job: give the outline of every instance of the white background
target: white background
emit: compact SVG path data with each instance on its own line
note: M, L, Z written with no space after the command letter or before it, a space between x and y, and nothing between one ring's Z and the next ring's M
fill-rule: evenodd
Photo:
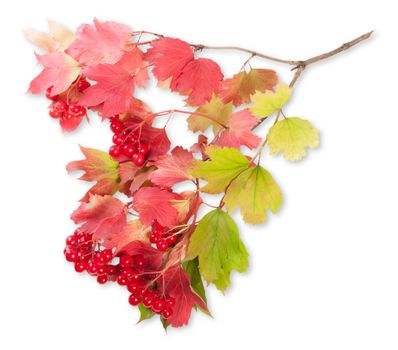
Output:
M398 116L396 108L398 55L397 46L398 27L392 1L190 1L73 1L15 0L1 5L1 155L1 232L0 349L123 349L160 347L164 349L238 349L250 346L256 349L362 349L398 349L398 265L397 184ZM367 31L375 29L374 37L363 45L330 60L311 66L298 83L286 112L311 120L321 133L321 147L300 163L288 163L279 157L265 156L263 163L277 179L284 193L284 207L264 225L256 227L245 225L236 214L242 237L251 255L249 273L232 275L232 288L223 296L212 287L208 289L209 303L214 319L195 312L188 327L170 330L166 335L157 319L135 326L139 313L127 304L127 292L114 285L100 286L90 277L76 274L63 257L64 237L74 229L68 215L76 208L86 186L65 172L65 163L80 158L78 144L107 149L110 143L110 131L95 118L74 134L62 136L57 124L47 116L45 98L25 95L29 81L38 73L32 46L25 41L21 32L28 27L46 30L46 18L54 19L74 29L82 22L90 22L95 15L102 20L116 20L130 25L136 30L149 30L183 38L191 42L213 45L239 45L284 58L304 59L332 48ZM153 88L139 94L156 110L183 106L181 98ZM206 51L202 55L217 59L227 76L237 71L247 56L239 53ZM171 123L173 141L186 145L193 141L182 118ZM291 76L288 68L261 60L253 60L254 67L275 67L287 83Z

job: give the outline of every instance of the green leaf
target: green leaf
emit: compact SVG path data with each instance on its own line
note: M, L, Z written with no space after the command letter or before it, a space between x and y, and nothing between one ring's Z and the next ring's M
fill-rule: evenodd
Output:
M285 159L295 161L302 159L306 154L306 147L314 148L318 147L319 141L319 135L318 130L313 127L309 121L296 117L289 117L276 123L276 124L271 127L268 133L267 138L271 154L275 154L282 152L285 158Z
M220 209L215 209L207 214L201 219L192 236L190 242L188 249L187 258L192 259L198 256L199 262L199 270L204 279L209 283L214 283L217 288L222 291L229 287L230 283L230 273L234 270L241 272L247 271L248 263L248 254L242 241L240 240L237 226L233 220L227 213Z
M194 259L183 263L183 267L185 271L187 271L190 276L190 279L191 285L194 290L202 299L206 304L207 302L204 286L203 283L199 270L199 262L198 257Z
M139 323L145 320L152 318L154 315L154 314L151 310L151 309L146 308L143 304L139 304L138 307L138 308L140 312L140 318L138 322L136 323Z
M189 173L194 176L205 180L209 183L200 189L204 192L211 193L219 193L223 192L230 182L249 166L249 161L239 150L232 148L223 148L215 146L208 146L206 152L211 159L210 161L197 161Z
M260 166L255 166L244 171L232 182L227 191L224 201L229 212L231 212L240 206L242 216L245 222L255 224L264 222L267 216L267 209L274 213L278 210L282 202L282 192L270 173Z
M268 90L264 93L258 92L251 98L253 105L250 109L253 114L261 117L265 118L271 115L275 112L281 109L283 105L287 103L290 98L291 94L291 89L286 85L280 83L277 87L276 91Z
M163 317L160 317L160 320L165 331L167 334L167 329L170 325L171 324L167 321L168 320L163 318Z

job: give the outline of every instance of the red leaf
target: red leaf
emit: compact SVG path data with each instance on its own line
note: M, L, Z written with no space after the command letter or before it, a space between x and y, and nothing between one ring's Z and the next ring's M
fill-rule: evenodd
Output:
M195 191L185 191L179 194L179 199L172 200L171 202L174 208L176 208L178 212L178 220L180 223L184 223L188 221L191 216L198 212L198 210L202 202L199 192Z
M97 84L88 88L80 99L80 103L87 106L96 106L102 104L102 114L106 117L129 111L132 97L135 85L144 87L148 77L147 70L144 65L143 56L142 52L138 48L134 51L127 53L115 64L101 64L97 66L85 69L84 74L90 79L97 81Z
M148 244L136 240L130 243L123 248L119 253L123 253L134 256L135 255L143 255L148 264L148 268L155 271L159 270L162 264L163 256L163 252L160 251L152 247Z
M75 130L81 123L84 117L85 116L73 116L69 118L60 118L59 122L61 127L61 130L64 132L70 132Z
M171 155L164 155L154 160L154 164L156 165L157 169L149 175L150 180L157 185L161 186L170 187L179 182L191 179L193 177L189 174L188 170L194 163L194 159L192 155L189 151L185 150L181 147L176 147L172 150Z
M72 220L77 224L82 223L81 228L82 231L94 234L94 239L98 240L109 235L118 233L126 223L126 217L127 213L126 206L121 201L114 197L109 195L104 196L96 195L90 195L88 203L83 203L71 215Z
M232 114L227 124L229 128L223 131L218 139L214 143L221 146L225 147L229 147L240 148L240 146L244 145L251 149L252 149L258 146L261 139L257 136L252 133L252 129L258 122L257 118L250 113L247 109Z
M104 241L103 246L109 249L116 248L114 254L116 255L132 242L139 241L144 243L149 244L148 234L151 230L151 228L142 224L139 220L132 220L127 223L122 229L121 231L115 234L108 234L103 237Z
M52 86L52 95L60 94L68 89L69 87L78 76L80 72L79 64L71 57L62 52L54 52L49 54L41 55L36 54L38 61L43 65L44 69L37 77L32 80L28 91L33 94L40 94Z
M234 75L232 78L224 80L221 85L221 90L219 94L220 98L226 103L232 101L235 106L238 106L244 103L246 104L250 103L250 97L257 91L264 92L267 90L272 90L278 81L275 71L267 69L251 69L247 74L246 70Z
M94 25L82 24L77 31L77 38L66 51L69 55L73 57L79 62L87 66L95 66L99 64L111 64L115 63L121 58L125 51L132 34L131 30L125 25L114 22L101 22L94 18Z
M183 69L188 63L194 59L193 51L189 44L181 40L166 37L152 41L151 44L152 48L147 50L145 57L154 67L152 72L158 80L163 81L172 78L174 81L180 75Z
M133 207L139 214L141 222L146 225L151 225L155 219L157 221L163 226L170 227L176 226L177 222L178 211L171 205L171 201L177 198L176 194L158 187L143 187L136 192L133 202Z
M213 93L218 93L219 91L221 82L223 78L223 75L217 63L209 59L203 58L199 58L188 63L182 71L180 76L170 86L173 91L177 91L181 94L188 95L187 103L191 105L201 105L210 100Z
M160 289L164 291L168 295L172 297L176 300L176 304L173 310L173 315L167 321L174 327L180 327L188 324L193 306L197 305L204 310L208 311L207 305L194 291L191 286L189 274L179 266L176 266L169 269L164 273L163 278L159 278Z

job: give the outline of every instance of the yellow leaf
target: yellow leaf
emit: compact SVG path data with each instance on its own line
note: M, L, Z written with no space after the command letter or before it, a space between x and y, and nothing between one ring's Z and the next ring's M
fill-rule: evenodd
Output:
M278 122L273 126L271 128L268 133L267 138L271 154L282 152L285 158L288 160L296 161L302 159L306 154L306 147L315 148L319 145L319 137L318 130L313 127L309 121L296 117L290 117Z
M224 201L229 212L231 212L240 206L242 216L245 222L248 223L256 224L264 222L267 217L267 209L271 210L271 212L276 213L282 202L282 194L279 187L269 172L260 166L255 166L244 171L232 182L227 191Z
M291 89L286 85L280 83L277 87L275 92L268 89L265 93L258 92L252 96L253 105L250 110L255 115L265 118L271 115L275 112L281 109L282 106L287 103L291 95Z

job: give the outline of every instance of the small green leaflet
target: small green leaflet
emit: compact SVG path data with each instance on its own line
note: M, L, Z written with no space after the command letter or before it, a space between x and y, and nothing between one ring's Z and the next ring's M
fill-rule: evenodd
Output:
M140 312L140 318L137 323L139 323L143 321L152 318L155 314L150 310L152 309L146 308L143 304L139 304L138 307L138 308Z
M314 148L318 147L319 141L319 137L318 130L313 127L309 121L296 117L289 117L278 122L270 128L267 138L271 154L275 154L282 152L285 158L285 159L295 161L302 159L306 154L306 147Z
M201 219L192 236L188 249L187 258L192 259L198 256L199 262L199 270L204 279L209 283L214 283L219 290L223 291L229 287L230 283L230 273L234 270L241 272L247 271L248 263L248 254L242 241L240 240L237 225L227 213L220 209L215 209L207 214Z
M291 94L291 89L286 85L280 83L277 87L276 91L268 90L264 93L258 92L251 98L253 105L250 110L253 114L262 118L266 118L282 108L283 105L287 103L290 98Z
M224 201L229 212L231 212L240 206L242 217L246 223L256 224L264 222L267 216L267 211L268 209L275 214L282 202L282 192L270 173L261 166L255 166L244 171L232 182L227 191Z

